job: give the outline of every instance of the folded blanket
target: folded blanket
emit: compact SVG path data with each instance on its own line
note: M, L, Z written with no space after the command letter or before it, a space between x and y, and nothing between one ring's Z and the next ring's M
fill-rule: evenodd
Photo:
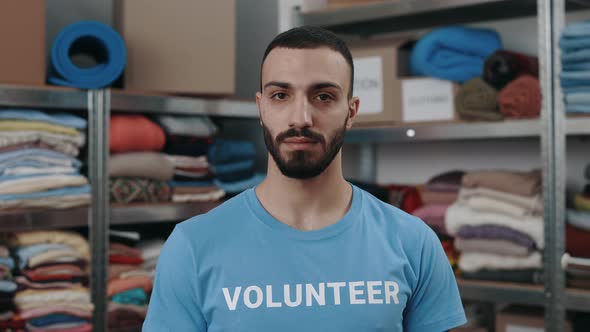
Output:
M205 155L197 157L182 156L176 155L165 155L166 158L172 163L175 168L209 168L209 164L208 159Z
M0 111L0 119L5 120L13 120L36 121L68 127L71 127L77 129L85 129L87 126L87 122L84 118L66 113L45 113L37 110L23 109L4 109Z
M458 192L445 192L431 191L425 190L420 192L420 196L422 201L425 205L448 205L452 204L457 201L458 196Z
M112 301L117 303L124 304L133 304L141 306L147 304L147 296L144 290L140 288L136 288L120 293L116 294L112 297Z
M585 196L581 194L577 194L574 198L574 205L577 210L584 211L590 211L590 198Z
M109 184L110 188L110 200L114 203L126 204L138 202L152 203L165 202L170 201L171 190L167 183L162 181L134 178L115 178L110 180Z
M113 279L108 282L107 292L107 296L110 297L114 296L116 294L124 292L132 289L139 288L143 289L147 293L151 291L153 286L153 282L152 278L141 276L125 278L117 278Z
M134 152L130 153L115 154L110 157L109 172L110 177L129 177L144 178L165 181L172 179L174 175L174 167L166 157L162 153L148 152Z
M533 284L543 284L543 272L540 270L531 269L521 270L491 270L485 269L472 272L464 272L460 275L463 279L474 280L482 280L506 282L524 283Z
M466 272L473 272L485 269L498 270L513 270L536 269L540 269L542 266L542 258L541 253L536 251L525 257L514 257L503 255L499 255L484 253L462 253L459 259L458 265L460 269Z
M571 63L562 63L562 71L568 71L566 72L577 71L586 71L590 70L590 62L573 62Z
M30 245L25 245L21 247L16 248L14 254L17 259L18 257L19 269L24 269L27 265L29 259L34 256L39 254L53 250L64 250L73 249L71 247L65 244L55 243L42 243L38 244Z
M541 170L535 170L527 172L496 170L483 170L481 171L473 171L466 173L463 179L463 187L472 188L482 187L524 196L531 196L539 194L541 191Z
M503 119L502 114L498 111L497 96L497 92L493 87L489 85L480 78L476 77L468 81L461 86L455 98L455 109L462 119L470 121L499 121Z
M212 178L212 174L209 171L209 169L199 169L197 172L196 170L188 171L182 170L177 168L174 172L175 173L174 178L175 180L179 180L181 181L185 179L191 180L194 179L207 179Z
M30 280L23 276L16 276L15 280L18 286L19 291L29 289L37 289L41 290L46 289L67 289L77 287L82 287L82 283L62 282L53 281L49 283L37 282L30 281Z
M88 289L83 287L74 288L63 290L33 290L31 289L19 292L15 295L14 301L17 306L28 303L44 303L49 304L53 302L71 302L90 303L90 293Z
M468 202L474 199L485 198L489 200L492 200L496 203L501 202L509 205L510 207L508 211L514 209L515 207L531 213L528 214L537 215L541 215L543 212L543 201L540 194L532 196L523 196L510 193L482 187L478 187L474 188L462 188L460 191L458 200L462 202Z
M43 301L35 302L33 301L19 304L19 310L21 311L42 308L48 307L48 306L56 308L69 308L88 311L93 311L95 306L91 303L86 301L61 301L57 300L52 302L48 304L47 302ZM79 289L79 287L76 287L72 289Z
M530 249L535 249L537 248L534 240L528 235L508 227L502 226L492 225L470 226L466 225L461 227L457 233L458 236L464 239L478 239L501 240L508 241Z
M110 243L109 246L109 254L112 255L120 255L136 257L141 257L141 251L137 248L129 246L124 244L118 243Z
M122 255L109 255L109 263L117 264L136 265L140 265L144 262L142 258L140 257L134 257Z
M226 195L226 192L219 188L214 191L205 193L195 194L172 194L172 202L178 203L193 202L207 202L218 201Z
M137 269L137 265L131 264L118 264L110 263L108 267L108 279L111 280L120 277L122 273L135 270Z
M458 170L453 170L435 176L429 179L424 186L425 191L458 192L461 187L461 182L465 172Z
M0 210L7 210L27 208L41 208L62 209L66 209L89 205L91 201L91 194L82 194L78 195L55 197L51 197L28 199L24 199L4 201L0 200Z
M206 194L214 192L218 190L219 189L217 186L213 185L212 186L204 187L174 187L172 190L173 195L189 195L202 194Z
M73 136L79 135L79 132L75 129L71 127L67 127L59 125L49 124L44 122L36 121L3 120L0 120L0 131L10 132L17 131L42 131L50 133Z
M565 101L568 107L569 106L587 106L590 102L590 93L586 92L576 92L572 93L568 93L564 95Z
M12 146L16 144L30 143L35 144L42 143L48 145L54 150L72 156L76 156L80 153L78 147L84 146L85 138L84 134L79 133L75 136L53 134L41 131L12 131L10 132L0 132L0 147L5 147Z
M563 30L560 38L559 45L564 51L570 50L590 47L590 37L588 33L590 26L590 22L586 21L581 21L568 24Z
M45 231L31 231L14 233L8 242L13 246L28 246L43 244L54 244L63 245L72 248L84 257L88 259L90 258L90 248L87 240L83 236L76 232L71 231L53 230L47 230ZM23 247L22 250L31 250ZM55 249L64 249L62 248L52 248Z
M79 317L58 313L50 314L45 316L32 318L28 320L29 324L35 327L45 327L51 325L65 323L84 323L88 322L84 319Z
M562 71L560 75L560 81L562 87L584 87L590 85L590 70L581 71L577 71Z
M513 242L504 240L488 239L469 239L458 237L455 240L454 244L457 249L462 252L473 252L486 253L516 257L524 257L529 255L533 249L528 247L522 246Z
M532 76L528 75L522 75L507 85L498 93L498 102L501 113L507 118L535 118L539 117L541 110L541 103L542 99L541 88L538 80Z
M26 162L31 161L40 163L43 166L49 167L56 166L80 168L81 164L80 161L72 157L62 153L54 151L42 149L28 149L24 150L21 150L10 152L0 154L0 166L3 169L8 167L23 166L27 166Z
M69 248L67 249L57 249L37 254L29 258L27 265L29 268L33 268L50 263L65 263L76 262L80 260L89 259L73 249Z
M121 279L125 279L137 277L143 277L148 278L151 280L153 280L155 276L155 271L151 271L143 270L144 269L139 270L134 270L121 273L120 277Z
M48 328L41 327L43 328L37 328L29 324L26 325L27 331L34 332L57 332L55 331L64 332L91 332L93 329L93 325L89 323L65 323L61 324L57 324L46 327Z
M44 150L57 151L51 147L53 146L41 141L32 141L30 142L17 143L10 145L4 146L0 146L0 153L11 152L29 149L42 149ZM70 154L64 153L68 156ZM62 151L58 151L56 152L60 152Z
M163 151L167 154L172 155L178 155L196 157L200 157L204 155L207 155L209 148L213 141L212 139L207 137L203 138L191 136L175 135L166 135L166 144Z
M216 166L220 164L229 164L237 162L250 161L256 161L256 150L253 142L241 140L218 139L209 149L208 158L209 162L213 165Z
M457 235L460 229L465 226L479 226L488 225L503 226L527 235L531 237L535 242L537 248L542 249L544 246L544 238L543 234L544 226L542 217L531 217L531 216L516 218L506 215L487 212L476 212L465 206L459 203L451 205L447 210L445 220L447 230L451 236Z
M541 213L533 213L539 211L534 211L530 209L511 204L506 202L483 196L475 196L465 199L461 200L461 203L468 207L477 212L488 212L504 214L517 218L527 216L534 215L538 216Z
M215 135L218 130L217 126L206 116L186 116L178 115L172 116L166 115L156 116L156 120L168 135L179 135L199 137L210 137Z
M253 177L241 181L233 182L223 182L218 179L214 179L214 184L220 188L225 192L231 194L235 194L240 193L246 190L257 186L266 178L266 174L260 174L256 173Z
M14 167L9 167L5 168L0 171L0 176L7 175L38 175L45 174L43 175L52 174L68 174L77 173L79 169L72 167L65 167L61 166L57 167L34 167L24 166L20 167L16 166Z
M584 211L578 211L571 209L567 209L567 222L571 225L584 230L590 232L590 212Z
M586 114L590 113L590 105L566 105L565 110L566 113L571 114Z
M583 229L578 228L568 224L566 227L566 251L573 256L584 258L590 258L590 246L587 244L590 243L590 232Z
M485 81L497 90L503 89L507 84L515 79L519 76L526 74L531 76L538 77L539 69L538 58L529 56L520 53L503 50L498 50L486 59L484 66L483 76Z
M10 201L26 200L30 200L52 198L56 198L58 199L62 197L90 194L90 185L85 185L83 186L72 187L56 189L40 192L35 192L22 194L18 194L0 195L0 205L5 203L7 204L11 203Z
M166 142L166 137L164 131L156 123L141 115L112 115L110 121L110 151L113 153L118 153L138 151L161 151Z
M498 33L492 30L458 27L442 27L434 30L424 36L417 42L412 51L410 61L411 70L414 75L430 76L453 81L462 82L482 75L483 67L486 58L502 47L501 39Z

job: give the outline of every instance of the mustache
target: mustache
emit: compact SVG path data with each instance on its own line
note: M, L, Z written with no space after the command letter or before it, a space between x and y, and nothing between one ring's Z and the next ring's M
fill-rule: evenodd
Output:
M278 144L279 143L290 137L305 137L323 144L325 143L325 139L321 134L314 132L307 128L298 129L292 128L276 136L276 140Z

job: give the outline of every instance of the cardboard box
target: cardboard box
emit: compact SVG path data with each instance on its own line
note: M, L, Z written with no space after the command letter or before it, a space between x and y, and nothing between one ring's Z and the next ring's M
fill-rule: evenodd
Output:
M366 127L389 126L430 122L455 121L458 117L454 109L454 97L458 88L454 83L426 77L409 77L409 59L412 43L408 38L393 39L369 40L349 43L349 46L354 59L355 69L354 95L360 98L359 112L354 123L356 127Z
M538 308L510 307L496 314L496 332L545 332L544 323L544 317L543 310ZM572 332L572 326L570 321L566 320L565 329L561 332Z
M46 61L45 34L46 29L45 0L30 0L26 1L0 1L0 42L2 46L2 53L0 57L0 83L31 85L44 85L46 81Z
M232 95L235 89L235 0L218 0L214 1L202 0L117 0L115 10L115 25L125 40L128 52L127 63L124 79L126 89L159 92L205 95Z

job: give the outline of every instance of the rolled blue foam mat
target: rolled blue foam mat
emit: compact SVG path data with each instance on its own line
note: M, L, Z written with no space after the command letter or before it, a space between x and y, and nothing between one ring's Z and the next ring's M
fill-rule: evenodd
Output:
M53 42L51 54L51 61L57 75L49 78L49 82L57 85L88 89L102 88L111 84L119 78L126 66L126 49L124 41L118 33L110 27L102 23L93 21L81 21L65 27ZM83 54L93 58L99 63L93 67L83 69L74 64L70 55L74 54Z

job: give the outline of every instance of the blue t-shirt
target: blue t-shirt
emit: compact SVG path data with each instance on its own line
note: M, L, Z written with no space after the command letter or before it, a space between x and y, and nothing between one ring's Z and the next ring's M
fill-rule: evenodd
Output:
M420 220L380 201L354 185L351 207L344 217L336 223L316 231L301 231L282 223L270 215L259 202L254 189L249 189L206 214L195 217L176 226L163 248L158 262L154 287L143 331L202 331L217 332L257 331L355 332L390 331L419 331L438 332L448 330L466 322L454 275L439 241L433 231Z

